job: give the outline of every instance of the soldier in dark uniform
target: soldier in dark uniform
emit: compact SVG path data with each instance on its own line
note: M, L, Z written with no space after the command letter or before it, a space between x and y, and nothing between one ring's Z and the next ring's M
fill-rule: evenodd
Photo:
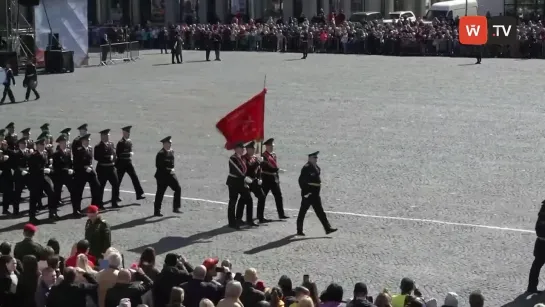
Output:
M123 133L123 137L117 144L116 149L116 153L117 157L116 166L119 182L120 185L126 172L129 175L136 193L136 199L139 200L145 199L145 195L138 177L135 170L134 166L132 162L133 150L132 146L133 146L132 140L130 138L130 134L132 126L127 126L122 128Z
M210 61L210 54L213 42L212 38L212 34L209 30L205 31L201 34L204 36L204 45L206 57L206 61Z
M46 131L49 131L49 128L50 124L48 123L44 123L41 127L40 125L40 129L42 133Z
M317 164L318 156L319 152L315 152L308 155L308 162L303 167L299 179L299 185L301 189L301 194L302 200L297 219L297 235L304 236L303 229L304 218L309 208L312 207L315 213L322 224L326 233L329 234L338 230L331 227L323 208L320 194L321 184L320 173L321 175L321 170Z
M101 202L100 185L98 181L97 175L92 166L93 158L93 154L92 149L89 145L90 135L87 134L78 138L79 147L72 151L73 159L74 178L73 187L72 199L77 203L72 205L77 208L81 208L81 203L83 191L86 184L89 183L92 197L92 203L101 206Z
M239 223L236 218L236 208L237 202L240 198L239 207L243 204L249 207L252 201L250 191L248 185L253 182L252 178L247 177L247 166L242 157L244 152L244 144L240 143L233 148L235 152L229 159L229 174L226 183L229 191L228 216L228 226L235 229L240 229ZM252 216L249 216L250 222L252 221Z
M38 137L37 139L44 139L44 144L47 155L49 168L51 168L52 162L52 156L54 152L54 150L52 144L50 144L51 135L50 135L48 130L44 130L44 126L47 126L47 129L49 124L45 124L45 125L41 127L42 131L42 132ZM38 204L38 210L42 210L44 207L42 202L42 198L40 198ZM50 174L46 174L46 177L48 177L48 180L51 180ZM46 192L44 190L44 194L41 196L44 197L48 196Z
M101 142L94 147L94 158L97 162L96 171L100 185L100 194L101 204L103 207L103 196L106 183L109 182L112 188L112 199L111 197L112 208L118 208L119 190L119 181L115 164L117 159L116 150L113 143L109 141L110 129L106 129L100 132L101 138Z
M535 257L530 270L528 285L527 290L528 293L539 293L537 286L539 282L539 277L541 269L545 263L545 200L544 200L538 214L538 217L535 228L537 238L535 242L533 255Z
M304 27L302 32L301 33L301 46L303 55L302 59L306 59L308 55L309 43L309 35L308 31L306 27Z
M247 152L242 157L247 169L246 176L252 179L252 183L248 184L250 192L251 192L259 199L264 197L261 187L262 182L261 179L261 174L260 163L261 157L257 157L254 155L255 151L255 142L252 141L245 146ZM237 205L237 210L236 214L237 222L241 224L244 207L246 207L247 214L246 223L250 226L259 226L253 222L253 203L251 197L249 202L245 203L243 198L239 198ZM260 212L258 207L258 218L262 223L266 221L263 217L263 212Z
M483 45L477 45L476 48L476 58L477 62L474 64L481 64L483 48Z
M14 152L8 148L7 141L2 140L0 144L0 192L2 192L2 214L6 215L10 214L9 209L10 204L12 204L14 187L13 182L12 165L11 167L12 161L10 158ZM3 130L1 135L3 138Z
M89 253L97 259L102 259L107 249L111 247L111 233L109 225L106 222L98 213L99 209L97 206L92 205L87 208L87 213L88 219L85 226L85 238L89 243Z
M75 199L74 200L73 185L74 173L71 155L69 150L67 147L67 137L62 133L57 139L58 146L52 157L53 161L52 169L53 169L52 177L54 186L54 199L57 206L58 206L61 200L62 188L66 185L70 194L73 211L73 216L77 218L82 216L80 205L82 204Z
M172 60L172 64L175 64L175 59L178 64L182 63L183 62L182 55L183 41L181 35L177 34L173 39L173 43L171 53Z
M263 161L261 164L262 186L264 197L258 201L258 206L259 210L264 210L266 198L270 190L274 197L279 218L284 219L288 218L285 214L284 210L282 193L280 188L279 175L280 168L278 167L276 154L273 152L274 148L274 139L270 138L264 142L266 149L262 154Z
M70 136L71 128L66 128L62 130L61 129L60 134L61 134L65 136L66 140L66 148L70 151L71 151L71 147Z
M15 244L14 251L14 258L19 259L17 260L22 260L24 256L31 255L39 259L43 256L44 248L38 243L33 240L34 235L37 231L37 227L32 224L26 224L23 229L23 233L24 239L21 241Z
M11 89L11 85L16 86L13 72L11 68L10 64L6 64L5 72L6 78L3 83L4 87L3 95L1 101L0 99L0 104L4 104L6 96L9 96L11 103L15 103L15 99L13 93Z
M39 100L40 96L36 89L37 87L37 73L36 68L33 62L29 61L26 66L25 71L25 77L23 81L23 87L26 87L25 101L28 101L30 96L30 92L32 91L36 97L35 100Z
M34 149L34 142L31 138L31 128L26 128L21 131L22 136L26 139L27 143L27 148L30 149Z
M213 45L215 53L215 61L221 61L220 56L221 45L222 39L221 35L219 32L219 30L215 30L212 35Z
M13 170L14 189L13 198L12 200L14 209L14 214L17 215L19 214L19 207L21 200L21 195L23 190L28 184L28 159L30 155L30 151L28 150L25 137L17 140L19 148L13 151L12 163L11 165Z
M28 179L30 195L29 206L29 214L30 222L34 223L38 222L36 218L36 207L44 192L48 195L49 219L58 219L57 210L54 199L53 189L51 180L48 175L51 171L45 147L45 139L44 138L36 140L36 149L30 156L28 162L29 172Z
M157 153L155 162L156 166L156 171L155 176L157 183L157 189L154 204L154 216L163 216L161 212L162 203L165 192L168 186L174 191L173 208L173 213L181 213L181 187L177 179L175 172L175 161L174 152L171 148L172 142L172 136L168 136L160 141L164 147Z
M10 149L14 150L18 148L17 139L17 135L15 132L15 127L13 122L10 122L6 127L7 132L5 136L5 140L6 140Z
M84 136L88 134L88 126L86 123L77 128L79 132L79 136L78 136L74 139L72 143L71 150L73 153L77 148L81 147L81 142L78 140L83 136Z

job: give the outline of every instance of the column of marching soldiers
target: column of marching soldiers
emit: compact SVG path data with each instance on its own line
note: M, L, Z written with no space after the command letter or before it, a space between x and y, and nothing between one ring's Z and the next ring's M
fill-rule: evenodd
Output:
M99 132L101 140L93 149L89 144L91 136L88 132L88 125L84 124L78 127L79 135L70 143L70 128L63 129L55 142L59 145L55 147L47 123L40 127L41 133L34 142L31 138L31 128L21 130L22 138L17 137L13 121L0 131L0 190L2 194L2 214L19 216L22 191L27 187L29 191L29 221L38 225L37 214L39 210L43 210L42 197L47 196L48 202L49 219L58 220L57 210L63 203L61 199L63 187L67 186L73 211L72 215L76 218L83 216L81 206L84 188L89 183L93 204L104 210L103 196L106 182L112 186L111 206L118 209L120 183L126 173L130 176L138 201L146 198L132 162L132 142L130 138L131 126L121 128L123 136L116 146L110 140L110 128ZM264 215L266 197L270 191L275 199L279 219L286 219L279 181L277 158L273 150L275 140L271 138L264 142L265 150L260 157L255 155L255 142L236 144L233 155L229 159L229 174L226 183L229 191L228 216L228 226L238 229L245 224L251 227L259 226L253 220L253 203L251 192L258 199L257 218L260 223L271 222ZM299 178L302 200L297 222L297 234L303 235L303 223L307 210L312 207L327 233L334 233L337 229L331 227L322 206L320 195L320 169L317 164L318 152L309 154L309 162L303 167ZM176 176L174 168L175 161L174 152L171 148L173 138L169 136L160 141L164 146L156 155L156 172L157 188L154 204L154 216L162 216L161 207L166 189L170 187L174 191L173 212L180 213L181 205L181 188ZM96 168L93 168L93 159L97 161ZM242 218L246 208L246 222ZM8 211L11 204L14 212Z

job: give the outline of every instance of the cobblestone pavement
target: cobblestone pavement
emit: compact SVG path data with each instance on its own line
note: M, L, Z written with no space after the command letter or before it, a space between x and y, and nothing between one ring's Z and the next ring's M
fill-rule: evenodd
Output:
M153 160L163 137L172 134L176 153L176 168L183 190L183 215L171 215L171 197L164 200L165 218L151 218L153 195L136 204L134 193L121 193L127 208L103 214L114 229L113 240L131 262L145 246L154 246L160 255L177 251L197 263L207 256L233 259L237 271L254 265L270 285L286 272L298 283L306 272L322 288L331 281L341 282L348 298L356 281L367 282L373 294L385 287L395 290L402 276L414 277L424 293L442 300L448 291L459 292L466 307L469 292L481 288L489 306L499 306L511 301L525 290L535 236L532 232L545 181L542 90L544 61L486 60L481 66L467 65L473 59L371 57L367 56L312 55L304 62L295 54L253 53L222 53L223 62L203 62L204 53L186 52L184 65L168 65L171 55L144 55L140 61L107 67L81 68L73 74L40 76L41 100L0 106L0 124L15 121L18 131L28 126L36 129L45 122L51 122L53 132L87 122L95 138L90 143L98 142L98 131L111 127L113 141L120 138L120 126L134 125L135 162L146 193L155 193ZM266 137L276 137L280 165L288 171L280 177L288 214L296 216L300 198L296 179L308 153L319 150L324 183L323 200L332 224L341 230L327 238L315 216L309 214L305 226L307 238L294 239L295 219L235 233L225 228L227 192L225 183L229 153L222 148L224 141L214 128L216 120L262 89L264 76L267 75ZM44 243L49 237L58 237L66 254L71 244L83 235L84 219L40 225L38 239ZM0 240L19 240L24 219L1 221ZM268 204L268 217L276 217L271 195ZM23 100L20 76L14 94ZM121 188L128 191L134 190L127 176ZM61 214L69 214L70 208L63 207Z

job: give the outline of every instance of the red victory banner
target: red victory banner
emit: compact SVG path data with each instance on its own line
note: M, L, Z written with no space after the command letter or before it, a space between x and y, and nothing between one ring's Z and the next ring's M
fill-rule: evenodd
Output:
M256 140L263 140L264 136L264 124L265 96L267 91L264 87L262 91L234 110L221 119L216 125L216 127L226 140L225 148L229 150L233 149L235 144L242 142L248 142Z

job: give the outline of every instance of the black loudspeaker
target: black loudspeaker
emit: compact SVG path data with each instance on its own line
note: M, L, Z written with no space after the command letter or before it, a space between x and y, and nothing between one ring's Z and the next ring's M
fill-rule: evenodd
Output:
M51 32L48 36L48 44L47 50L55 50L59 51L63 49L62 48L60 44L59 35L60 34L56 33L51 34Z
M15 76L17 76L19 67L18 62L18 58L16 52L0 52L0 65L4 68L6 64L10 64L12 70Z
M27 7L38 6L40 3L40 1L38 0L18 0L19 5Z
M47 73L63 73L70 72L70 73L74 71L74 66L73 57L74 51L61 51L45 50L45 68Z

